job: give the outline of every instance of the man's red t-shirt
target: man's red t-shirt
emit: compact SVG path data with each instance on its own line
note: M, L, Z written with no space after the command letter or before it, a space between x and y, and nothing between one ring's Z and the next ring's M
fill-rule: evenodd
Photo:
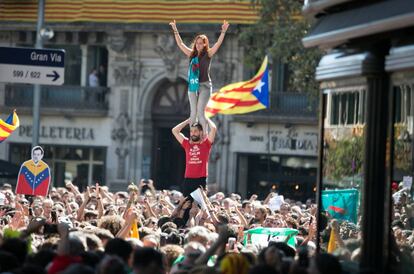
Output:
M190 143L189 139L185 139L181 144L185 151L186 155L186 161L185 178L196 178L207 177L208 173L208 160L212 145L208 138L200 143Z

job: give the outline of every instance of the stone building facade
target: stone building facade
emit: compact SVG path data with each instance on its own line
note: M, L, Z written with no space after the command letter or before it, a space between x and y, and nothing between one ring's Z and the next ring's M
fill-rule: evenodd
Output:
M257 16L249 1L205 1L205 8L198 11L201 15L187 15L183 5L198 5L190 1L160 1L153 5L151 1L121 2L105 2L89 11L72 9L73 14L63 16L57 2L51 0L46 2L46 25L54 30L55 35L51 40L43 42L45 47L66 49L65 82L64 86L42 87L40 143L45 147L45 158L51 167L54 185L61 186L67 178L82 186L98 181L110 186L114 190L123 190L130 181L136 182L143 178L153 178L159 188L172 188L180 185L184 171L184 152L171 134L172 127L189 116L186 81L188 61L178 48L168 23L171 18L177 18L178 28L185 43L189 45L197 33L204 33L209 37L211 46L220 34L222 19L228 19L231 25L221 48L212 60L211 73L214 91L227 84L248 79L252 72L243 66L243 52L248 49L239 43L238 37L241 27L254 22ZM270 111L235 117L220 115L214 118L220 129L210 159L208 184L214 190L237 191L245 195L257 191L256 187L260 181L264 192L273 185L282 186L287 179L293 187L303 183L300 187L311 193L316 172L316 149L305 151L290 145L299 135L310 140L313 147L316 127L316 115L304 114L305 105L290 107L289 102L297 102L298 96L280 93L277 97L288 112ZM0 83L0 110L2 117L16 107L22 126L0 148L0 158L18 164L30 156L31 130L32 120L31 107L32 86L9 83ZM0 33L0 46L15 46L33 47L36 34L34 30L35 8L27 12L27 17L12 16L4 10L18 8L10 4L4 7ZM104 83L98 87L90 87L87 80L93 68L99 69L102 65L104 73L99 75ZM310 167L305 176L282 174L285 166L296 168L302 165ZM288 138L289 148L280 151L270 146L271 138ZM266 158L267 167L253 166L259 157ZM244 131L252 133L247 139L240 138ZM83 0L84 5L93 5L93 1ZM104 11L103 7L110 8L113 12ZM145 9L154 14L150 18ZM273 168L280 170L272 173Z

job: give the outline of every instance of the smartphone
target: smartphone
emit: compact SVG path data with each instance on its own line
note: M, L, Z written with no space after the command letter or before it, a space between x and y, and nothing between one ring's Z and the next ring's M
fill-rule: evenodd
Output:
M235 246L236 240L236 238L232 237L231 236L228 240L228 246L229 250L233 250Z

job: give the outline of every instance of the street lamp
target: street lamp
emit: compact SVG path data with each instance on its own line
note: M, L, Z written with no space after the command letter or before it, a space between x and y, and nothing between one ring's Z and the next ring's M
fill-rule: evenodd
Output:
M41 28L40 31L40 37L43 41L47 40L51 40L54 36L54 32L53 29L49 28L45 27L47 28Z

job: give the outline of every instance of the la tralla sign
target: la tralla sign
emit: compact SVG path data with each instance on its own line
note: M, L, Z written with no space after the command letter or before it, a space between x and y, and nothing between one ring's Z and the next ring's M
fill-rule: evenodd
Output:
M267 153L291 155L317 156L318 146L318 133L317 126L297 126L297 125L287 128L283 125L272 125L268 126L264 124L257 124L248 128L245 123L232 123L231 147L232 151L236 152L257 153Z

